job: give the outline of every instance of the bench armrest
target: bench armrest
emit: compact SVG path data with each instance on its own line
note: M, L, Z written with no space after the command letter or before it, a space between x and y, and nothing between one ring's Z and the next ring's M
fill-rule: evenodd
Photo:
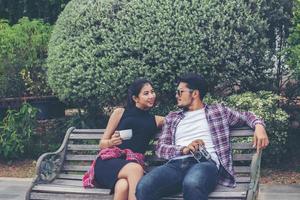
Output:
M259 186L260 170L261 160L262 150L258 151L260 152L254 154L252 159L251 166L250 182L249 187L247 198L247 200L254 199L256 198L256 194L258 193Z
M42 154L39 158L37 162L36 169L36 173L35 177L33 181L34 184L39 183L46 183L50 182L54 180L58 174L62 166L65 157L65 153L67 149L67 145L69 137L72 132L72 131L76 128L73 127L69 128L65 136L62 144L58 150L54 152L46 153Z

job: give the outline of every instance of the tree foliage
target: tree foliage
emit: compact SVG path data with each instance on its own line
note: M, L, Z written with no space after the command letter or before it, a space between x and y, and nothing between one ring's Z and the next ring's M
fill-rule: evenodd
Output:
M51 93L50 89L46 83L46 73L43 67L47 54L47 46L52 28L49 24L45 24L39 20L30 20L27 18L21 18L17 24L13 25L9 25L7 21L0 21L0 79L1 83L0 88L0 97L14 97L24 95L43 95Z
M101 1L91 0L80 1L74 0L69 3L59 18L53 32L49 47L48 69L49 81L52 88L62 99L83 104L94 102L98 105L108 104L113 105L118 104L123 101L128 84L138 77L143 76L151 79L162 96L161 101L167 104L174 95L174 82L178 76L187 71L199 72L205 75L211 86L210 90L219 85L231 86L239 85L241 89L254 88L266 77L266 72L272 68L271 56L266 33L268 29L267 21L262 17L260 6L262 1L256 1L256 7L242 0L222 1L196 0L198 1L178 0L133 0L129 1L113 0L105 0Z
M56 20L59 14L70 0L0 0L0 18L3 18L8 20L10 24L14 24L18 22L20 18L24 17L25 16L31 19L43 19L43 21L53 24Z
M270 47L270 53L274 62L273 64L273 68L270 72L267 79L265 81L266 89L274 91L278 94L282 94L286 86L287 78L291 71L287 66L286 57L286 50L288 46L287 39L289 35L289 30L292 24L291 23L293 3L294 0L284 0L270 1L266 0L262 1L261 12L262 17L267 21L268 27L266 35L269 41L268 43Z

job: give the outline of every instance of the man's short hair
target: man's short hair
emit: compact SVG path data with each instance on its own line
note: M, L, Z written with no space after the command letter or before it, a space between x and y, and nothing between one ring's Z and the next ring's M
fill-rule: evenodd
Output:
M188 73L178 78L177 83L179 84L180 82L187 83L187 87L190 89L197 90L199 90L200 96L200 100L202 101L205 96L207 92L207 84L203 76L199 74L192 73Z

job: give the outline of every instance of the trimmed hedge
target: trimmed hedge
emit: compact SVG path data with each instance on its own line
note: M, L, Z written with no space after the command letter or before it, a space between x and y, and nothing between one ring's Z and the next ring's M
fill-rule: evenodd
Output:
M206 76L211 86L211 90L219 84L232 86L238 84L240 88L255 87L266 75L265 71L272 67L265 33L268 26L261 16L259 2L246 3L242 0L223 1L213 0L199 0L195 1L181 0L133 0L129 1L113 0L72 0L61 14L55 26L49 46L48 68L49 82L52 89L63 100L78 104L82 106L94 106L117 105L124 101L128 85L139 76L143 76L152 80L158 92L162 94L161 99L162 104L168 104L174 96L175 87L173 83L178 76L187 71L200 72Z

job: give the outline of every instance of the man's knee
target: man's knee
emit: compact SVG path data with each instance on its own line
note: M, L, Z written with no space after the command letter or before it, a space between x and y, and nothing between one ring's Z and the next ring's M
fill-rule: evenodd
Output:
M147 190L149 190L150 186L150 184L147 178L143 177L138 183L136 189L136 195L137 199L143 199L143 196L144 198L147 194Z
M187 176L189 177L185 177L183 181L183 185L182 183L183 190L192 190L196 189L203 188L204 185L205 187L205 185L204 181L200 181L198 178L200 177Z

